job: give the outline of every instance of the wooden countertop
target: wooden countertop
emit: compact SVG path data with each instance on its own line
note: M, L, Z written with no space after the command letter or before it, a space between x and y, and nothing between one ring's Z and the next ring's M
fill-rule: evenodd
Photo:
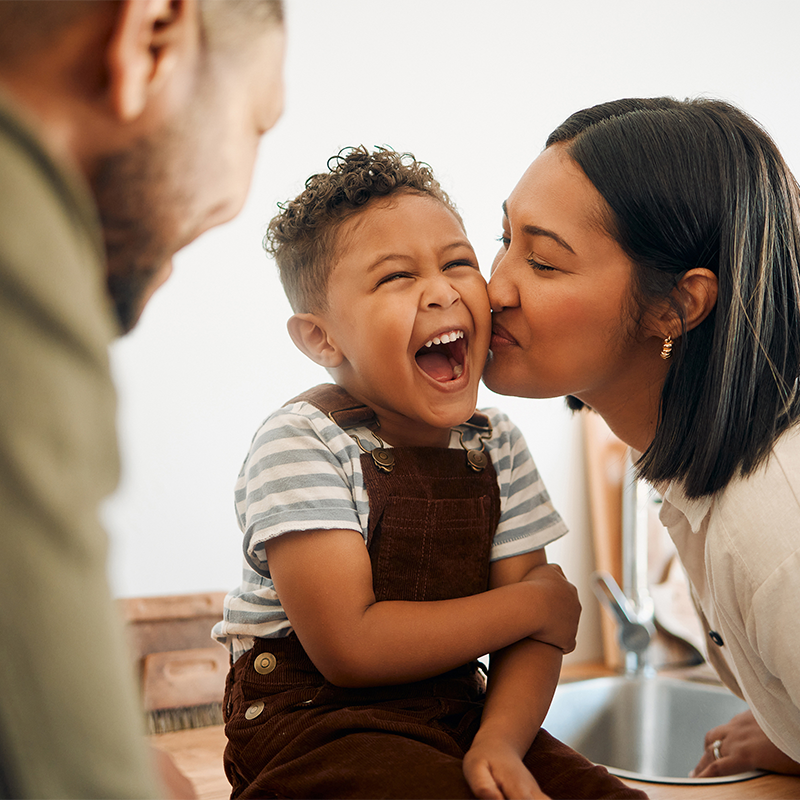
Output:
M200 800L223 800L230 796L230 788L222 768L222 755L225 745L224 729L222 725L155 735L149 738L154 745L172 755L178 766L190 779ZM751 780L724 784L694 785L657 784L625 780L627 784L645 791L652 800L800 800L800 778L775 775L765 775Z
M780 775L765 775L746 781L705 785L689 785L659 784L625 780L628 785L640 789L648 794L651 800L798 800L800 796L800 778Z
M222 756L226 743L223 725L217 725L201 728L189 729L149 736L151 744L171 755L179 769L187 776L193 785L199 800L225 800L230 797L231 788L223 771Z

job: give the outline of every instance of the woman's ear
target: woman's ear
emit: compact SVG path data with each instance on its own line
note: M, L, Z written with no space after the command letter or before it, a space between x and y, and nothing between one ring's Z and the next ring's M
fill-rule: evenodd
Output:
M718 292L718 278L711 270L704 268L696 268L690 270L681 278L676 289L678 301L683 305L686 330L692 330L705 320L716 304Z
M718 278L711 270L704 268L696 268L687 271L680 280L660 313L656 314L649 326L655 335L663 338L668 335L675 339L682 335L681 320L676 310L676 305L681 308L686 331L692 330L705 320L716 304L718 289Z
M107 52L107 65L109 77L109 97L112 110L123 122L131 122L142 114L150 98L176 70L176 65L191 55L199 44L199 10L196 0L125 0L120 5Z
M345 356L329 335L323 318L315 314L309 313L302 313L291 316L287 323L287 329L295 345L314 362L328 369L339 367Z

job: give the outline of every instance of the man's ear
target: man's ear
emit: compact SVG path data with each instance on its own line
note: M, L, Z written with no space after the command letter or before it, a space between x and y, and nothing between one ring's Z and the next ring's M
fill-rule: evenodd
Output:
M314 362L328 369L339 367L345 356L329 335L323 319L316 314L308 313L294 314L287 322L287 329L295 345Z
M654 334L662 338L668 335L676 339L682 334L681 321L675 309L676 303L682 310L687 332L705 320L716 304L718 291L718 278L711 270L704 268L696 268L687 271L671 294L670 301L665 303L662 311L656 314L648 326Z
M128 122L140 117L149 99L174 72L180 57L189 54L199 41L199 9L196 0L123 0L118 11L116 22L107 50L107 64L109 76L109 96L112 109L121 120Z

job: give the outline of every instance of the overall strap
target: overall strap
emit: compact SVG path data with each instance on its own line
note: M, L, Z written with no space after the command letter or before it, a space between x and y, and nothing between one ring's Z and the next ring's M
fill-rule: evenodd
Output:
M492 428L488 416L479 411L476 410L470 419L462 424L465 426L477 429L485 433L491 434Z
M372 409L356 400L341 387L335 384L321 384L306 391L286 402L284 406L303 401L307 402L314 406L328 416L338 425L344 429L352 427L367 426L377 421L377 417ZM488 417L479 411L475 411L471 418L463 425L491 433L491 427Z
M323 413L342 429L361 427L379 428L379 420L372 409L350 396L348 392L336 384L321 384L297 396L284 405L289 405L296 402L308 402ZM467 462L472 470L481 471L489 465L489 459L484 450L484 441L492 436L492 427L487 416L475 410L472 417L463 425L480 431L480 449L476 450L467 447L463 439L464 431L461 432L461 444L466 454ZM381 472L390 473L394 468L395 456L391 448L387 449L375 431L379 446L368 450L355 434L353 437L364 454L369 454L375 465Z
M335 384L322 384L305 391L283 405L289 405L296 402L306 401L325 414L340 427L344 429L369 425L377 422L377 417L372 409L356 400L341 387Z

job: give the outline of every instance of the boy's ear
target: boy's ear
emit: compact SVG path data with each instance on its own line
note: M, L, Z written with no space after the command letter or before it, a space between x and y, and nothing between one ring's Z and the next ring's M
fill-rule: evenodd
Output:
M668 335L675 339L682 335L681 321L674 306L678 305L682 310L687 332L705 320L716 304L718 291L718 278L711 270L704 268L695 268L686 272L671 294L670 301L665 303L661 311L653 316L648 326L654 334L662 338Z
M330 338L323 319L314 313L302 313L291 316L287 323L287 329L295 345L314 362L328 369L339 367L344 359L344 355L332 339Z
M107 52L107 64L109 79L108 91L111 108L120 120L127 122L137 119L143 112L150 98L175 71L181 59L188 57L199 44L199 10L196 0L124 0L120 5Z

